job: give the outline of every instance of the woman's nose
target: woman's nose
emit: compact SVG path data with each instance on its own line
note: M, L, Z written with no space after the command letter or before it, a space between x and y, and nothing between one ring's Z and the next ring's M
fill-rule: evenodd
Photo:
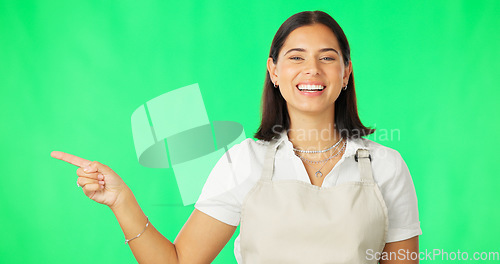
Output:
M304 71L306 74L315 75L319 73L318 61L314 60L308 60L305 65L305 67Z

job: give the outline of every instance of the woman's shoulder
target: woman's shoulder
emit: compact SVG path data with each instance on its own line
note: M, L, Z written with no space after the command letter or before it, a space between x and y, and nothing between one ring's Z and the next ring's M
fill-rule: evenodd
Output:
M246 138L239 143L234 145L228 151L229 155L234 158L234 166L242 167L246 168L250 166L254 166L263 162L265 152L270 143L270 142L262 140L256 140L252 138Z

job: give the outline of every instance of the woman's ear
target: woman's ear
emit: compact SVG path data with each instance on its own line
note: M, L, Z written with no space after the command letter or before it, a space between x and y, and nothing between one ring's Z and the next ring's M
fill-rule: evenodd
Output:
M277 77L278 77L276 73L276 65L274 63L272 58L268 58L267 63L267 67L269 74L270 77L272 82L275 83L277 81Z
M352 72L352 62L350 59L348 66L346 67L344 67L344 74L343 79L345 84L347 84L349 80L349 78Z

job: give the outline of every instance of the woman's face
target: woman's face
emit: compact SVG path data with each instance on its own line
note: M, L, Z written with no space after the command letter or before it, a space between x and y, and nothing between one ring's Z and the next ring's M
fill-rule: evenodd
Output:
M352 68L351 63L345 67L337 39L332 31L326 26L322 24L315 24L300 27L291 32L285 42L279 54L278 60L276 66L273 62L272 58L269 58L267 64L270 75L272 81L278 85L281 93L287 103L289 113L296 111L315 113L324 113L331 110L333 114L334 104L340 93L342 88L347 85L349 76ZM299 90L308 88L313 89L323 88L323 90L311 92ZM303 86L299 84L311 84L320 86Z

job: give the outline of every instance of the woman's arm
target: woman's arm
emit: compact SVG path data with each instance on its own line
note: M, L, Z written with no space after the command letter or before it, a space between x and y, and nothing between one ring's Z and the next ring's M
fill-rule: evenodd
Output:
M414 264L419 263L418 257L419 255L419 246L418 235L411 238L401 241L386 243L382 254L382 258L380 260L380 264ZM386 255L388 259L386 260L382 259ZM415 257L416 255L416 259L412 259Z
M144 230L147 220L145 215L140 207L131 190L128 188L120 194L120 197L117 201L114 206L110 207L117 219L121 227L126 239L131 239L143 231L142 235L135 239L131 240L128 244L138 263L179 263L175 246L155 229L152 223Z
M179 233L174 243L171 242L166 238L150 223L142 235L128 243L138 263L211 263L233 235L236 227L221 222L195 209ZM147 220L139 205L130 189L124 192L123 200L117 202L116 206L111 208L117 219L127 239L133 238L144 230Z
M90 161L64 152L54 151L51 156L79 167L77 171L78 178L77 183L88 197L96 202L107 205L114 213L124 233L126 239L131 239L142 234L128 243L138 263L170 263L174 264L181 263L210 263L217 255L234 233L236 227L221 222L199 211L195 210L179 233L175 243L171 242L158 232L151 223L145 228L147 219L130 189L119 176L110 167L95 161Z

